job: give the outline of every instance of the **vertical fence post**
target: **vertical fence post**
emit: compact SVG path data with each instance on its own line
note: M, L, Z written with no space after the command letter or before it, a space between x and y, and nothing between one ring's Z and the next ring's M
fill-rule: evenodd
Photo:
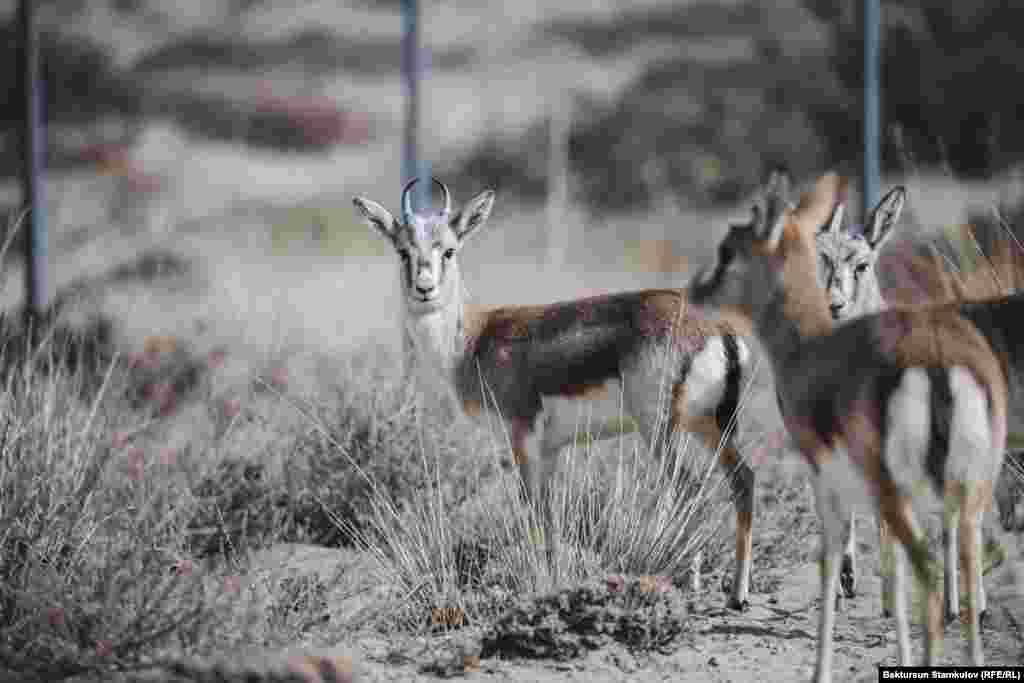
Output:
M414 177L419 177L420 181L415 188L413 206L426 206L429 202L431 189L429 164L422 156L422 150L420 144L421 94L420 87L424 69L424 58L420 41L421 27L419 4L418 0L402 0L401 6L403 21L402 68L406 99L406 113L402 168L402 184Z
M880 184L880 157L881 153L880 124L880 0L864 0L863 30L864 34L864 120L863 124L864 146L862 180L862 221L866 223L869 213L878 200Z
M42 313L47 303L47 237L45 191L43 172L45 160L45 124L43 112L44 95L40 80L39 63L38 28L35 22L33 0L18 0L18 28L20 35L21 49L19 53L19 93L22 99L22 155L21 178L23 214L28 223L24 241L26 314L31 317Z

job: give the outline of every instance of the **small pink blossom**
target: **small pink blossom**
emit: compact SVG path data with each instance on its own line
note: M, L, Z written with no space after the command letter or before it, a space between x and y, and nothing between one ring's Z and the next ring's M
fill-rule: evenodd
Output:
M224 364L227 354L223 349L218 349L210 352L207 356L207 364L210 369L215 369L220 367Z
M54 627L61 627L65 622L65 613L62 607L52 607L47 610L47 619L49 624Z
M278 366L271 371L269 379L271 384L279 389L283 389L286 388L289 380L289 376L287 368L283 366Z
M161 464L168 467L176 464L177 460L177 450L170 447L168 447L161 450L159 454L159 460Z
M224 578L224 590L226 593L233 594L239 593L241 589L241 580L239 576L235 575L230 575Z
M120 449L126 446L132 436L129 433L124 431L115 431L112 437L111 444L114 449Z
M96 655L100 657L107 657L113 654L113 646L110 640L102 639L96 641L95 648Z
M126 451L127 471L129 478L138 481L143 478L145 466L145 454L142 448L136 447L131 447Z
M178 560L175 564L174 568L176 575L183 577L191 576L193 572L194 568L193 562L190 559L184 558Z
M625 580L623 576L619 575L611 575L605 579L607 590L611 593L621 593L625 588Z
M498 363L503 365L508 364L511 360L512 356L510 348L506 345L502 345L497 348L496 354Z
M222 410L224 415L229 419L237 416L241 411L241 401L235 397L223 400L222 405Z
M157 405L159 411L163 416L172 413L177 405L177 396L172 382L162 381L147 384L144 390L144 394L147 399Z
M128 358L129 366L134 369L152 369L157 367L160 363L159 354L152 351L144 351L142 352L133 352L128 354Z

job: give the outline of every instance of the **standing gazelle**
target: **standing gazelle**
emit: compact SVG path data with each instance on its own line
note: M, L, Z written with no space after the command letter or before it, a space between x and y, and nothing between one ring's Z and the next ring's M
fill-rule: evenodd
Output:
M1024 251L1014 225L983 218L973 225L958 225L926 238L921 243L905 242L891 255L905 272L887 289L896 304L918 305L926 301L934 303L979 301L1007 296L1019 290L1024 280ZM883 197L862 226L843 222L845 204L840 200L831 220L814 236L818 257L818 282L825 290L832 318L839 324L858 316L883 310L887 304L879 278L879 256L900 216L907 192L901 187L895 187ZM947 621L958 619L960 611L955 519L945 519L943 527L945 607ZM856 582L855 527L852 515L839 583L848 598L854 595ZM882 561L882 595L883 613L888 614L892 604L892 562ZM880 553L883 559L892 558L892 538L880 524ZM1016 384L1010 381L1010 413L1024 411L1014 390ZM999 341L988 326L979 324L979 330L991 345ZM979 587L979 613L985 614L987 605L986 592L982 583ZM965 306L960 312L970 318L973 309ZM1012 363L1006 367L1008 377L1014 370ZM1000 478L1013 474L1003 473Z
M479 416L486 410L504 422L529 502L540 509L550 553L553 540L549 490L561 448L572 442L578 429L579 401L594 401L594 417L628 414L657 456L683 431L697 434L729 472L737 514L736 565L730 605L741 610L747 603L751 559L754 472L740 457L728 427L737 410L740 391L751 369L749 348L727 323L695 320L687 314L683 293L677 290L645 290L535 306L481 307L465 303L457 257L464 243L486 222L495 200L490 189L474 197L459 211L453 214L448 189L435 179L444 199L444 209L436 213L416 212L409 198L415 179L405 186L401 199L401 221L376 202L356 197L353 203L367 222L391 243L400 258L400 277L404 299L404 332L408 351L447 384L468 416Z
M823 524L821 615L815 681L831 681L832 635L843 538L849 514L859 495L869 491L878 505L881 518L907 552L916 577L926 593L926 663L935 664L943 633L941 591L935 586L930 548L914 517L913 496L920 484L929 484L959 516L959 551L969 589L966 612L972 661L979 666L983 659L977 608L980 579L979 524L1001 462L1007 427L1007 380L999 360L974 323L960 314L957 305L896 309L861 317L834 328L824 290L817 284L814 232L832 216L840 183L837 176L828 173L794 210L786 206L784 182L777 176L768 185L764 207L756 206L750 224L732 226L719 246L717 262L699 272L689 290L689 300L752 325L769 358L790 434L813 470L817 508ZM897 552L894 592L900 663L911 663L902 563Z

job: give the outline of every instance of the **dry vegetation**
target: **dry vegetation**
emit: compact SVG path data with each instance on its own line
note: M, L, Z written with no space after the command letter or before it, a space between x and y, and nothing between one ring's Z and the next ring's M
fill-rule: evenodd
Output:
M349 209L352 194L396 200L401 91L396 75L397 3L196 2L141 2L47 4L53 26L67 18L66 36L88 37L104 57L76 74L87 86L55 88L72 111L81 92L113 93L82 121L61 119L50 131L58 157L50 183L51 258L58 297L45 325L28 335L16 322L21 276L18 258L6 258L0 351L0 672L19 680L278 680L326 662L363 680L506 676L519 680L654 678L787 681L813 660L818 523L803 469L768 437L780 427L766 371L748 391L738 436L759 472L751 612L737 615L723 609L732 539L730 505L712 454L685 442L689 476L673 462L652 463L634 436L594 445L583 439L565 457L555 495L562 546L555 578L541 562L502 431L448 419L431 398L399 383L396 367L398 296L393 261ZM829 67L827 32L797 3L782 3L776 14L751 2L683 3L634 0L575 8L564 3L528 3L473 15L466 3L441 3L427 20L435 67L427 102L428 151L459 199L493 181L502 189L490 226L464 253L466 283L476 300L525 303L655 285L680 286L731 219L746 214L745 198L763 163L800 148L794 169L809 172L825 153L810 97L825 92L825 120L848 103ZM273 92L326 95L369 122L364 138L309 153L309 139L277 137L279 118L246 118L244 106L268 85ZM859 675L895 658L888 623L879 618L870 519L861 527L864 590L841 626L837 660ZM551 208L531 201L546 194L546 123L559 83L577 84L569 149L572 182L567 204ZM999 188L914 173L906 177L918 225L944 226L969 203L994 201ZM995 591L997 609L985 638L991 662L1021 663L1021 629ZM74 166L74 145L108 136L127 145L125 156ZM788 79L773 96L762 88L765 55L778 57L768 73L784 72L805 56L813 87ZM550 217L560 215L569 249L558 269L539 267L552 242ZM690 558L703 549L705 586L688 592ZM299 651L343 659L302 661ZM779 26L802 26L781 42Z

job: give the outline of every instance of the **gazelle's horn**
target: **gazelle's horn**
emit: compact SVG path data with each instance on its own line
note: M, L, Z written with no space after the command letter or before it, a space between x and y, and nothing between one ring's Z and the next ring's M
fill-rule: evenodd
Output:
M413 177L406 185L403 190L401 197L401 208L403 223L408 224L414 212L411 203L410 192L419 179L418 177Z
M448 189L445 184L436 178L432 177L432 182L438 186L442 193L444 206L443 211L445 215L451 214L451 197Z

